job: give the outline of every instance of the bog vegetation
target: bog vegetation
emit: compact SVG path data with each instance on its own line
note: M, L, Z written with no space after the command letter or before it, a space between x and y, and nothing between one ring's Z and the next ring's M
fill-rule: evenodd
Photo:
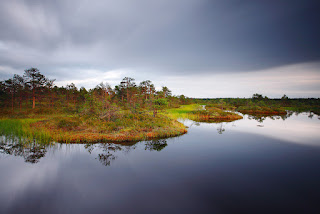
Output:
M113 88L106 83L101 83L94 88L89 90L83 87L79 89L72 83L64 87L59 87L54 85L55 80L51 80L46 77L36 68L25 69L24 76L15 75L10 79L0 82L1 115L2 119L0 123L0 127L2 131L7 133L9 130L16 135L31 136L39 136L57 141L70 142L109 141L132 141L152 138L176 136L187 132L184 125L162 113L165 108L169 108L176 107L182 104L188 104L191 100L182 95L180 96L172 96L171 91L165 86L158 92L150 80L142 81L138 86L135 82L135 78L125 77L120 83Z
M133 141L175 136L186 133L187 129L184 125L178 122L177 118L187 118L201 122L210 122L231 121L243 118L237 112L252 114L263 114L276 115L287 114L286 110L311 111L319 114L319 99L290 99L285 95L280 99L271 99L255 93L251 99L232 98L222 99L194 99L188 98L183 95L173 96L170 90L164 85L161 90L156 90L154 84L148 79L137 84L134 78L126 77L117 85L113 88L108 84L102 82L94 88L88 90L83 87L79 89L72 83L64 87L54 85L55 80L49 79L36 68L25 69L23 77L15 74L12 78L0 82L0 135L6 135L19 136L25 139L40 139L45 142L56 141L62 142Z

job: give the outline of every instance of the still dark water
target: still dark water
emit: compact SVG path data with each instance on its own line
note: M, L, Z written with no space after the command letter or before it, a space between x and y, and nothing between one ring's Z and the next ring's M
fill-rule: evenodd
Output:
M188 133L180 137L157 141L139 142L135 144L89 144L75 145L57 144L45 147L37 144L26 146L21 145L14 141L6 140L3 136L0 145L0 213L169 213L320 213L320 121L317 115L303 113L298 115L294 114L285 119L278 117L262 119L245 116L243 120L227 123L211 124L183 121L190 127Z

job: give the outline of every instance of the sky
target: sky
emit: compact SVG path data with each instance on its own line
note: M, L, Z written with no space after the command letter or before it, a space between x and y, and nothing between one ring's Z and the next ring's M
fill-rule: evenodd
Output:
M189 97L205 98L226 97L251 97L253 93L259 93L272 98L285 94L289 97L320 97L320 3L314 0L154 0L23 0L0 0L0 80L11 78L15 74L23 74L25 69L36 67L46 76L52 79L56 79L55 84L62 87L73 82L77 87L93 88L102 81L114 86L127 76L135 78L137 83L146 80L151 80L158 90L163 86L167 86L176 95L184 94Z

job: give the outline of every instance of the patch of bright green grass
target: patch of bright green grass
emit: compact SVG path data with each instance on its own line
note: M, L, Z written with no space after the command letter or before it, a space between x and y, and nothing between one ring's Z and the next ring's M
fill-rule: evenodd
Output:
M166 114L167 113L169 117L177 119L177 118L188 119L193 120L199 122L212 122L231 121L243 118L239 115L231 112L227 112L215 107L208 107L204 108L200 105L196 104L191 104L193 105L184 105L179 108L171 109L166 110Z
M168 109L164 112L170 117L175 119L182 118L188 118L190 113L197 110L202 109L202 106L201 106L197 104L192 104L190 105L183 105L178 108Z
M38 121L40 119L1 119L0 122L0 135L4 136L7 138L17 138L26 142L29 141L34 141L36 138L38 142L45 143L50 143L52 139L49 133L44 130L35 130L31 128L31 124L32 124Z

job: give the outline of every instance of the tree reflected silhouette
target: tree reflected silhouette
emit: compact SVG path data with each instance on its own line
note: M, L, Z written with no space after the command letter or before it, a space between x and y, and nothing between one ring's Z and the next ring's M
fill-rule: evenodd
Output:
M165 139L158 139L156 140L146 141L145 146L145 150L154 151L160 151L164 149L168 144L167 145L167 140Z
M314 115L312 112L309 112L308 118L312 119Z
M133 150L137 148L136 147L137 142L127 142L123 143L107 143L89 144L85 144L84 147L89 153L90 154L94 154L95 152L98 153L96 158L101 164L105 166L109 166L116 160L118 155L121 153L128 153ZM157 140L153 140L142 142L140 142L145 144L145 150L154 151L160 151L164 149L168 144L166 139L155 139Z
M110 166L111 162L115 160L116 158L115 153L122 150L121 145L114 144L110 143L105 143L107 144L101 144L98 146L102 149L103 153L98 154L98 159L100 162L101 163L106 166Z
M33 164L37 163L41 160L40 159L44 157L47 151L46 146L38 143L36 141L30 142L22 142L24 141L18 138L9 138L2 136L0 139L0 153L10 155L19 156L24 158L25 162Z
M127 153L132 150L136 148L135 147L136 142L132 142L134 143L107 143L91 144L87 144L83 147L90 153L88 154L92 154L94 150L97 150L98 152L98 157L95 159L98 159L101 164L105 166L110 166L113 161L116 160L117 156L116 154L119 152L122 152Z
M285 115L273 115L257 114L248 114L248 119L251 120L253 119L254 120L258 121L260 123L264 123L262 122L268 118L273 120L277 120L282 119L283 121L292 116L293 114L293 112L289 112Z
M112 153L108 152L106 153L108 154L98 154L98 158L100 162L101 163L106 166L110 166L111 162L112 161L116 159L116 158Z
M223 132L225 132L224 124L222 122L217 129L217 130L219 134L223 134Z

